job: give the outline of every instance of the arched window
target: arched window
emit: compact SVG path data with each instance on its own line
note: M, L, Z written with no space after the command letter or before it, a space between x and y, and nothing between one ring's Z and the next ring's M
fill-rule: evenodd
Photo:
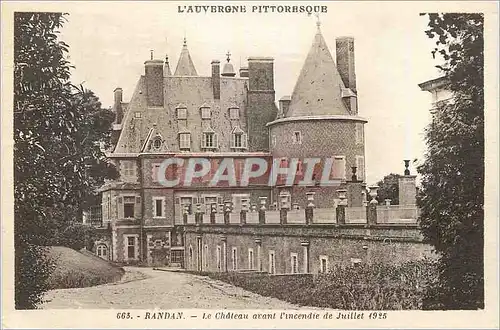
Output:
M99 244L97 247L96 252L97 252L97 256L101 258L106 259L108 258L108 251L107 246L103 244Z

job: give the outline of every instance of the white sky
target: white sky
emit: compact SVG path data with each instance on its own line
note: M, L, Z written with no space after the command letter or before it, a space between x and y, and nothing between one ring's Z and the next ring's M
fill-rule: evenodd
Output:
M70 60L75 67L72 77L73 83L84 83L85 87L94 91L105 107L112 105L114 87L120 86L124 91L124 101L128 102L139 77L144 71L144 61L150 58L150 49L154 49L155 58L163 59L168 53L172 70L174 71L185 34L189 50L199 75L210 75L210 62L214 59L225 60L225 54L229 49L236 70L250 56L270 56L275 58L275 80L276 100L291 93L314 36L316 27L316 17L305 14L254 14L250 13L230 14L178 14L177 5L195 5L195 2L173 3L161 3L111 2L111 5L78 3L70 7L68 19L61 36L70 45ZM320 16L322 32L333 56L335 52L335 37L352 35L355 39L355 54L359 109L359 115L368 119L365 134L367 183L374 183L390 172L403 173L403 159L422 159L424 150L423 130L429 119L430 94L419 90L417 84L440 75L434 66L441 63L432 59L431 52L434 43L424 34L428 18L418 16L420 11L409 5L399 6L394 2L321 2L328 7L328 13ZM247 12L252 4L266 4L262 2L247 2ZM307 3L289 2L288 5L299 5Z

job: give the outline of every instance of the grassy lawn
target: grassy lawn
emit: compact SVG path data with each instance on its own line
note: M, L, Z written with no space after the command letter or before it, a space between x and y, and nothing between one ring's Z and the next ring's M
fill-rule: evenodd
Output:
M49 285L50 289L76 288L93 286L113 282L120 280L124 273L123 269L108 262L90 253L83 253L66 247L58 246L54 246L50 248L49 255L55 267L49 279Z

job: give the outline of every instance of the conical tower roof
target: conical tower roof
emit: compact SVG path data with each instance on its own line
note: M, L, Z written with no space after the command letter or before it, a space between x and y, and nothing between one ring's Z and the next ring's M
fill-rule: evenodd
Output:
M177 76L197 76L197 73L190 55L187 46L186 38L184 38L184 42L183 45L177 66L174 75Z
M164 71L164 75L166 76L170 76L172 75L169 63L169 58L167 54L165 58Z
M312 45L306 58L293 92L289 108L286 117L309 116L336 115L350 115L342 99L342 90L345 86L337 69L336 64L321 33L319 23L318 28Z

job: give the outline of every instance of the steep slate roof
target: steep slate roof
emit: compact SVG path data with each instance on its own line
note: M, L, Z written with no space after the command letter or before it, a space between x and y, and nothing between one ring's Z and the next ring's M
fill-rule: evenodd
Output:
M145 77L141 75L122 122L122 131L115 149L113 153L139 153L145 146L146 140L156 133L160 134L165 141L168 152L179 152L178 133L182 131L190 132L192 141L192 152L200 151L201 135L205 128L201 116L200 109L202 105L209 105L211 109L211 128L219 134L220 151L230 151L230 133L238 125L243 131L247 131L246 122L246 89L247 79L228 77L221 77L221 91L220 100L214 99L213 94L211 77L193 76L170 76L164 77L164 107L147 107ZM176 116L176 109L181 103L187 107L187 127L179 123ZM228 108L236 106L243 110L239 121L230 120ZM136 112L140 113L140 118L135 117Z
M174 75L177 76L197 76L197 72L195 68L189 52L187 47L187 43L185 38L184 42L179 59Z
M311 47L305 61L294 89L286 117L309 116L334 115L350 115L341 96L342 90L345 86L341 78L331 54L322 35L318 24L318 29Z

